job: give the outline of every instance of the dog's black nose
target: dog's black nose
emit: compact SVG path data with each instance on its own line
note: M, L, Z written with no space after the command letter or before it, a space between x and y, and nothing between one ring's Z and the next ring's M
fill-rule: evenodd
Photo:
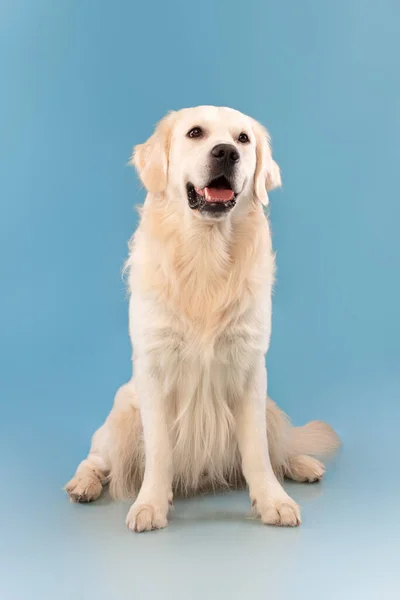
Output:
M234 145L228 144L218 144L211 150L211 154L215 160L228 166L231 166L239 161L240 155Z

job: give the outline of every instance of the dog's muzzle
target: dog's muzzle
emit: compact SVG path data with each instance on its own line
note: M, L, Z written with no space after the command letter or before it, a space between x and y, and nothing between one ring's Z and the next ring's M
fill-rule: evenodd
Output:
M226 213L235 206L237 194L234 188L233 182L236 166L240 159L240 154L234 146L229 144L218 144L211 150L210 157L210 173L211 177L209 183L203 188L195 187L190 181L187 185L187 193L189 206L191 209L217 216Z

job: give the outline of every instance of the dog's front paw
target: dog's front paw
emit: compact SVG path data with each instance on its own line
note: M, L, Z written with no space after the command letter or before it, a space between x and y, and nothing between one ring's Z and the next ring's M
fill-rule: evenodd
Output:
M126 524L129 529L136 532L152 531L153 530L165 528L168 524L167 517L168 508L162 508L151 503L148 504L135 502L131 507L126 518Z
M298 527L301 523L300 507L288 496L282 496L284 497L272 498L264 502L255 502L254 505L263 523L276 526Z

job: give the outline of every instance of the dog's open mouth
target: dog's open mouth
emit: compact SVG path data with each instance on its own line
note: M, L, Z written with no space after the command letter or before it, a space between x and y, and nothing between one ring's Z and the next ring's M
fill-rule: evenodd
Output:
M214 179L204 188L199 188L190 183L187 184L187 195L190 208L194 210L206 211L210 213L222 213L227 211L234 207L236 203L236 194L232 188L231 184L224 175Z

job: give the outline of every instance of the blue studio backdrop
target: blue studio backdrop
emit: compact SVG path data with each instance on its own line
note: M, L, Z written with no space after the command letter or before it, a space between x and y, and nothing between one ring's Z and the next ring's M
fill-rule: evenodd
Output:
M394 0L289 0L133 2L128 0L3 0L0 4L0 137L1 403L0 436L3 479L0 593L4 599L69 598L73 589L77 598L137 598L205 598L211 588L215 596L236 598L269 590L275 600L308 588L307 598L359 598L394 598L399 581L395 566L399 532L396 442L399 418L400 365L400 206L398 179L400 159L400 4ZM303 508L304 525L297 531L278 531L244 519L249 503L246 494L180 501L169 529L151 536L135 536L124 529L126 506L105 500L88 507L70 505L61 489L87 451L91 435L108 414L116 389L131 376L130 347L127 331L127 299L121 272L128 240L137 224L135 206L145 199L134 171L126 165L133 145L148 138L155 122L169 110L201 104L229 105L249 114L268 126L285 185L270 195L272 231L278 266L271 348L267 358L270 394L297 424L316 418L327 420L340 432L345 444L321 487L288 486Z

